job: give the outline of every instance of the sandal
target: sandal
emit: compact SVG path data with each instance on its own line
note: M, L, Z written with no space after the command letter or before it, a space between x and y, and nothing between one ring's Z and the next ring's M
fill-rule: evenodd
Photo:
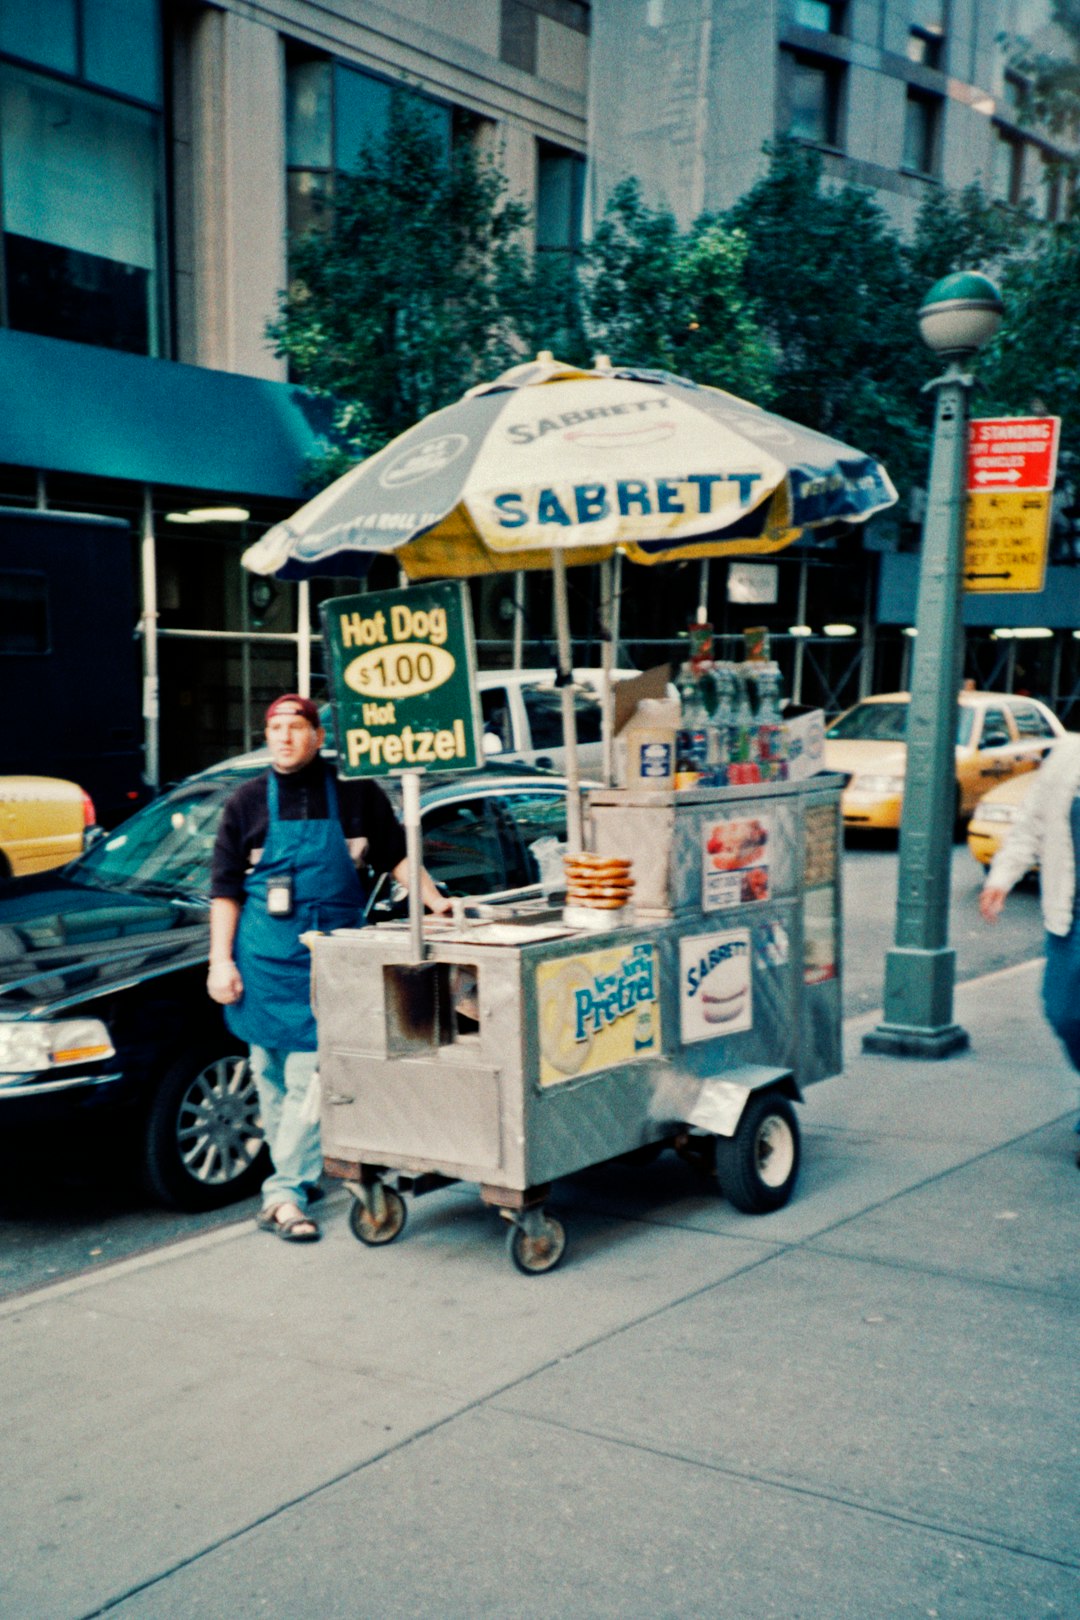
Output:
M257 1218L257 1226L261 1230L273 1233L286 1242L302 1243L318 1241L322 1235L319 1226L309 1215L299 1212L283 1221L278 1218L278 1212L287 1205L277 1205L262 1210Z

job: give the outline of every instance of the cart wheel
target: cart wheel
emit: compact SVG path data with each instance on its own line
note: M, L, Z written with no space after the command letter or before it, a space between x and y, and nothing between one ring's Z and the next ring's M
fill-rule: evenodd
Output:
M794 1110L787 1098L774 1094L752 1097L746 1107L734 1137L716 1139L716 1172L723 1192L734 1206L744 1212L754 1214L778 1210L788 1202L797 1179L800 1157L800 1135Z
M361 1198L354 1196L349 1215L349 1226L354 1236L367 1246L380 1246L394 1241L400 1234L406 1224L407 1208L404 1200L397 1191L389 1187L383 1187L382 1194L385 1204L384 1216L381 1222L376 1221Z
M541 1218L541 1224L538 1230L531 1234L523 1227L514 1223L508 1235L508 1248L511 1260L517 1269L527 1275L536 1275L550 1271L558 1265L564 1255L566 1244L565 1229L557 1219L547 1216Z

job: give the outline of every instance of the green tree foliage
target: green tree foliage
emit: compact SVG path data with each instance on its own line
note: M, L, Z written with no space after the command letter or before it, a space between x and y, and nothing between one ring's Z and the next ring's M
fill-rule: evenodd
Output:
M1059 33L1057 39L1048 44L1045 34L1039 42L1022 39L1013 41L1011 64L1027 81L1020 111L1025 122L1043 129L1075 150L1080 134L1080 0L1053 0L1051 17ZM1076 174L1077 164L1075 157L1062 166Z
M292 242L291 283L268 330L278 354L288 358L298 381L343 403L335 425L346 450L328 458L322 476L334 473L520 357L517 334L530 301L531 279L523 239L526 211L506 195L506 183L496 164L479 159L465 142L456 146L451 158L404 93L394 97L387 137L363 149L353 173L338 174L322 226Z
M823 184L820 157L794 143L782 142L773 149L769 171L726 215L726 224L742 232L749 246L742 274L775 355L775 410L881 457L899 484L919 478L925 462L928 416L918 394L926 373L915 332L915 297L910 271L898 237L882 210L865 190L848 185L833 189Z
M989 200L979 185L974 183L956 194L937 187L928 189L917 215L913 239L905 251L916 297L927 291L939 278L961 269L978 270L993 276L998 275L1012 254L1022 252L1033 238L1033 223L1027 215Z
M593 349L607 353L616 363L632 363L669 370L765 403L771 395L772 354L756 317L754 302L743 276L748 244L744 235L707 216L681 235L670 212L649 209L643 202L637 182L630 179L615 189L585 254L582 274L585 321Z
M1062 416L1062 464L1080 468L1080 217L1044 231L1038 251L1014 259L1003 269L1002 288L1007 314L995 342L979 360L978 375L995 412L1022 414L1053 414Z

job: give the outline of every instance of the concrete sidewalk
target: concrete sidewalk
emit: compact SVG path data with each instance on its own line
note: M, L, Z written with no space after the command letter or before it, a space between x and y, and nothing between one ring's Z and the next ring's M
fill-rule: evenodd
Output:
M1076 1335L1080 1178L1074 1164L1075 1079L1039 1015L1035 963L960 987L956 1015L972 1033L973 1051L935 1065L862 1056L863 1018L847 1025L847 1076L812 1089L803 1113L804 1172L790 1208L766 1218L741 1217L671 1154L646 1171L606 1165L559 1184L551 1202L570 1235L564 1266L547 1277L524 1279L508 1264L501 1224L466 1187L419 1199L398 1244L367 1251L348 1234L342 1195L330 1198L322 1244L290 1249L244 1223L0 1305L0 1615L18 1620L90 1615L333 1620L375 1617L714 1617L718 1620L1080 1617L1080 1377Z

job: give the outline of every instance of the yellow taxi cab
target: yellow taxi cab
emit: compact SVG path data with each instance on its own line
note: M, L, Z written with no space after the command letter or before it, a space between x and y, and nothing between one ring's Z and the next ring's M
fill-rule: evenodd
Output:
M841 772L848 778L841 801L844 824L850 828L897 829L900 824L906 766L906 724L911 694L895 693L866 698L844 713L825 730L825 768ZM964 690L958 696L955 811L958 821L969 817L980 798L999 781L1033 771L1065 728L1048 707L1031 697Z
M1005 780L980 799L973 812L967 828L967 844L974 858L983 866L988 868L1000 848L1006 841L1034 780L1033 772Z
M40 872L73 859L84 850L87 830L97 821L92 799L76 784L62 779L32 775L0 776L0 879Z

